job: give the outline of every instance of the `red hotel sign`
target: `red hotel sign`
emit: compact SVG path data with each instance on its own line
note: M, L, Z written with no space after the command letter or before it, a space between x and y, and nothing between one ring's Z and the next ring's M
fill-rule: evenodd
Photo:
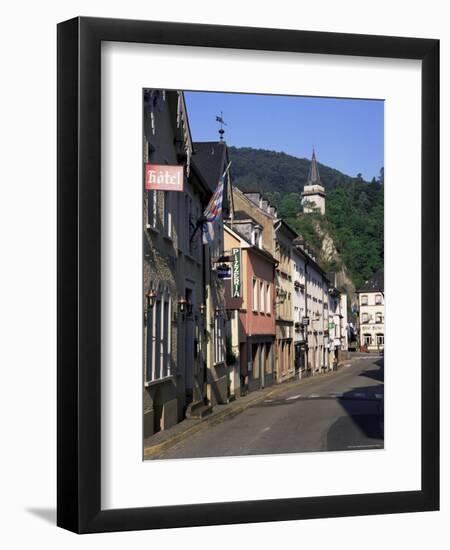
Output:
M183 166L175 165L159 165L146 163L145 168L145 190L160 190L179 191L183 191Z

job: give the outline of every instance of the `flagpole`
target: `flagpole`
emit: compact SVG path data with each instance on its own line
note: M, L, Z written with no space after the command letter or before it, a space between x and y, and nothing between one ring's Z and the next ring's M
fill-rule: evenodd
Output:
M232 163L232 161L230 161L227 166L222 176L224 178L227 173L228 172L230 167Z

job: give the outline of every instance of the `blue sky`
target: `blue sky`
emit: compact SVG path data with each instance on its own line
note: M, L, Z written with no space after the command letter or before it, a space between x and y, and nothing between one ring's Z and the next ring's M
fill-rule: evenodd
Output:
M245 146L280 151L301 158L310 158L314 147L318 161L353 176L360 172L367 181L379 175L380 168L384 165L384 102L376 100L364 100L261 95L228 93L185 92L192 136L194 141L212 141L218 139L218 125L214 118L222 111L226 126L225 140L230 145L240 147Z

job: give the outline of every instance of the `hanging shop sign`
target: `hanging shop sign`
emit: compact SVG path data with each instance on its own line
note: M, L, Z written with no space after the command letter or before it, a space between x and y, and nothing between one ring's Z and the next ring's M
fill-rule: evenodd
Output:
M308 326L310 321L309 317L302 317L302 324L306 326Z
M232 273L232 271L230 267L226 265L219 265L217 268L217 275L219 279L231 279Z
M148 190L183 191L183 183L184 177L183 166L177 165L161 165L146 163L145 166L145 189Z
M241 248L232 248L232 281L231 290L232 290L231 294L232 298L241 298Z

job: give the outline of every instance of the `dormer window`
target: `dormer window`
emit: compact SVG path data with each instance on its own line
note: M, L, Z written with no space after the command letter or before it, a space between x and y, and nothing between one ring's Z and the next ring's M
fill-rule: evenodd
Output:
M253 227L252 232L252 236L251 240L252 244L260 248L262 247L262 234L261 230L257 227Z

